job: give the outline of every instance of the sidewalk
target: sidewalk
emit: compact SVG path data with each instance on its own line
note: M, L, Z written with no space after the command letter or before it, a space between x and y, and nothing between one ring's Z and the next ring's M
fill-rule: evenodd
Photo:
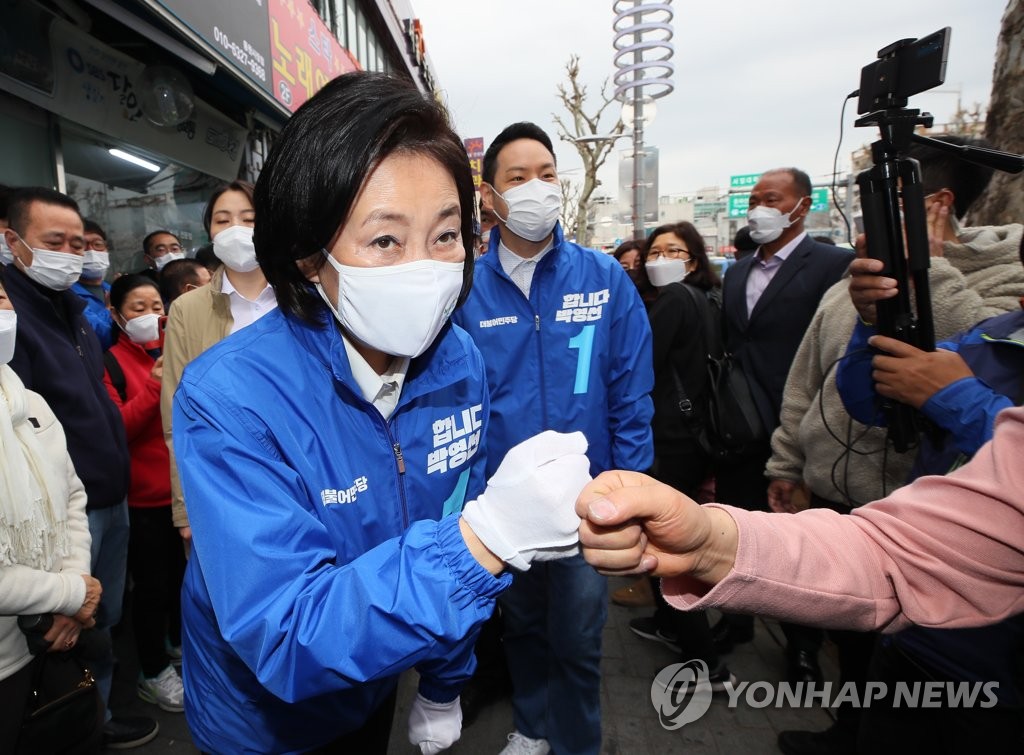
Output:
M826 729L832 721L824 709L728 708L726 695L717 695L708 712L699 720L673 732L663 729L651 701L651 683L659 670L680 660L664 645L639 638L628 629L629 619L649 614L649 609L629 609L611 605L604 636L602 694L604 721L602 755L706 755L731 753L737 755L778 754L775 742L778 732L787 729ZM198 751L191 742L183 714L169 714L141 701L135 694L136 665L129 627L115 641L121 662L112 694L115 711L122 715L147 715L159 719L161 731L155 741L133 751L145 755L160 753L194 754ZM783 636L776 622L757 620L754 643L739 646L727 659L731 672L741 681L774 683L784 679ZM506 735L512 731L511 702L503 702L483 711L473 725L463 731L462 738L449 752L453 755L496 755L504 745ZM389 755L415 755L419 752L406 741L406 719L415 687L414 674L407 674L401 685ZM826 680L837 681L837 670L827 645L820 658ZM609 587L610 591L630 582L625 579L612 579Z

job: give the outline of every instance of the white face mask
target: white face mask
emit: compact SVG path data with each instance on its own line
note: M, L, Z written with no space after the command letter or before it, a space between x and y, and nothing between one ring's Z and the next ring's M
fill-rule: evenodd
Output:
M129 337L131 341L137 344L145 344L158 340L159 336L159 323L160 315L153 313L147 313L125 321L122 329Z
M659 287L682 281L687 274L686 261L679 259L671 259L660 256L657 260L646 262L645 267L649 280L653 286Z
M508 219L501 218L495 209L495 214L503 221L508 229L522 238L534 242L540 242L549 236L559 218L561 209L561 190L559 185L537 179L533 179L523 184L509 189L503 194L499 194L505 201L508 207Z
M109 253L91 250L87 250L84 254L83 259L83 273L82 277L89 279L101 279L105 274L109 267Z
M0 365L7 365L13 357L15 348L17 327L17 316L15 311L11 310L0 310Z
M338 306L334 308L319 284L318 290L344 329L353 337L365 345L388 355L413 358L423 353L433 342L451 315L462 289L464 264L424 260L392 266L364 268L342 265L324 250L329 263L338 273Z
M747 218L751 237L757 244L765 244L774 241L780 237L783 231L796 222L791 216L801 205L802 197L790 212L785 215L778 209L773 207L758 206L748 211Z
M38 284L55 291L64 291L71 287L81 276L83 264L83 256L71 253L31 248L33 259L31 266L22 268L26 275ZM21 243L28 247L27 243L21 239Z
M169 252L161 257L153 258L157 272L161 271L167 264L173 261L186 258L184 252Z
M14 260L13 255L2 232L0 232L0 264L7 265L12 264Z
M254 249L253 238L253 227L235 225L227 228L216 234L213 239L213 247L214 253L230 270L241 273L250 272L259 266Z

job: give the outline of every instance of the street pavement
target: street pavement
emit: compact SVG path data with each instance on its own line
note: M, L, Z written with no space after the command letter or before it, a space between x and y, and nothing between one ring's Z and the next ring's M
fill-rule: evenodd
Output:
M664 645L637 637L629 629L629 619L648 615L652 609L633 609L610 605L604 636L602 675L603 735L602 755L717 755L764 755L777 753L776 736L784 729L825 729L833 722L829 712L821 708L797 709L769 707L754 709L742 703L733 710L727 705L728 695L716 695L706 715L674 731L664 729L651 702L651 685L659 670L681 660ZM152 742L133 751L143 755L162 753L195 754L183 714L170 714L140 700L135 693L136 665L129 626L115 639L120 661L112 695L113 709L121 715L149 715L160 722L160 735ZM741 681L774 683L784 679L784 637L776 622L757 620L754 642L738 646L726 659L731 671ZM497 755L512 729L511 703L505 700L482 711L473 725L464 729L461 740L448 751L453 755ZM419 751L406 741L406 718L415 690L415 675L411 671L402 680L389 755L416 755ZM827 642L820 658L826 681L838 679L833 649ZM629 582L625 579L610 579L609 592Z

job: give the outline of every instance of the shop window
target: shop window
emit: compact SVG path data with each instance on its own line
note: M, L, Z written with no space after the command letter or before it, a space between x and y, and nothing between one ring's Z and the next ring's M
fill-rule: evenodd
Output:
M119 273L139 271L144 268L141 244L144 237L153 230L166 229L177 235L189 256L208 239L201 220L207 199L215 188L224 182L217 178L146 153L130 145L115 143L101 136L85 133L66 125L62 130L62 146L67 193L78 202L82 215L99 223L107 233L111 251L110 279ZM110 148L120 149L127 155L142 158L152 163L152 167L143 167L111 154Z

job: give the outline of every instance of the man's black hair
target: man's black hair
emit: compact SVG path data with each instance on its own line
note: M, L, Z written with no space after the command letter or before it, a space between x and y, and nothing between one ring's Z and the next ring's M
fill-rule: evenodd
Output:
M212 242L199 247L196 251L194 259L208 269L211 274L222 266L221 260L214 254Z
M13 190L12 187L2 184L0 184L0 219L6 220L8 216L8 207L10 196Z
M8 200L7 217L9 225L20 237L26 232L30 205L34 202L55 205L71 209L80 215L79 207L75 200L65 194L46 187L22 187L11 190Z
M107 235L103 228L96 222L90 219L83 219L84 233L92 233L101 236L106 242L107 238Z
M194 259L181 259L168 262L160 273L159 288L162 300L168 305L183 293L186 285L199 286L199 277L198 270L204 267L202 263Z
M917 142L912 142L905 155L917 160L920 165L923 189L926 195L934 193L944 188L951 190L954 196L954 210L956 217L962 218L987 187L994 172L993 168L970 163L958 157ZM959 146L972 146L992 149L992 145L982 138L951 135L933 137L937 140Z
M535 124L530 122L519 122L507 126L490 144L484 155L482 170L482 180L493 186L499 152L510 142L520 139L530 139L540 142L552 155L552 159L557 163L554 153L552 141L545 131Z
M151 256L149 250L150 242L157 236L163 234L174 236L180 246L180 240L177 235L170 231L165 229L160 229L151 232L144 237L142 244L143 252L147 255Z

